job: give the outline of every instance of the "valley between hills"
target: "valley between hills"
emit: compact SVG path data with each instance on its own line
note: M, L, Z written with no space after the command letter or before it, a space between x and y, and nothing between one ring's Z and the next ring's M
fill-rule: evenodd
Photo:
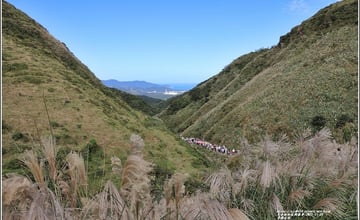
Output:
M7 2L2 2L2 219L242 219L274 219L296 214L291 210L298 210L302 214L310 212L320 219L358 219L358 2L354 0L343 0L324 8L279 38L278 44L268 48L263 48L237 58L216 75L177 96L161 100L132 94L105 86L60 40L56 39L40 24Z

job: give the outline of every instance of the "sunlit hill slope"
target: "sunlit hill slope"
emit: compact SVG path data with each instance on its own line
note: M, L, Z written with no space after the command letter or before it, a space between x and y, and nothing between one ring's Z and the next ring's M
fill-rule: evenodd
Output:
M294 28L288 34L281 36L278 44L268 49L262 49L242 56L236 59L218 74L200 84L190 91L169 101L168 108L161 113L161 118L176 132L181 133L185 136L203 137L208 140L234 145L238 145L239 137L245 137L254 142L266 133L276 137L282 134L287 134L290 138L296 136L297 132L309 128L316 130L324 126L329 127L338 140L346 138L356 133L357 116L358 62L358 2L353 0L345 0L326 7L310 18Z
M65 155L72 150L87 152L89 146L94 149L96 158L90 164L97 176L110 168L110 155L125 159L130 150L130 143L129 139L132 133L140 135L145 140L145 158L168 170L176 170L192 173L196 171L193 166L200 168L205 167L191 153L188 147L180 142L180 139L167 130L160 120L149 116L131 107L137 107L151 112L151 108L137 97L104 87L93 73L72 54L64 43L57 40L49 34L47 30L26 15L7 3L3 1L2 6L3 23L2 54L2 139L3 173L16 170L23 173L23 166L18 160L19 154L38 145L42 136L54 135L60 152L58 155ZM101 178L96 180L105 182L107 178Z

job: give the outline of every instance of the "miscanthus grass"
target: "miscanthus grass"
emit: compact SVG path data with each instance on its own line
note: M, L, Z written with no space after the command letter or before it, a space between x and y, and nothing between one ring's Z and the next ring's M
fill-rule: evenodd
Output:
M298 136L297 140L291 142L284 136L274 140L267 136L258 144L251 144L242 138L240 144L240 154L229 157L227 163L203 177L203 183L208 186L208 190L200 190L189 193L185 183L189 178L188 174L175 173L165 180L162 199L155 199L151 192L151 172L154 165L143 158L142 153L145 143L139 135L132 135L130 139L131 147L130 154L123 163L117 156L111 156L112 176L121 181L115 184L112 180L108 180L100 191L92 195L87 194L89 182L83 157L80 153L71 152L65 157L65 161L56 161L57 153L55 142L50 138L44 138L39 151L32 150L24 152L20 159L26 168L31 172L31 176L23 176L16 174L3 175L3 211L2 215L3 219L132 219L140 220L151 219L179 220L177 219L276 219L279 211L304 210L321 210L326 212L322 219L357 219L357 191L358 167L357 162L358 152L356 139L344 144L336 143L326 128L312 135L307 132Z

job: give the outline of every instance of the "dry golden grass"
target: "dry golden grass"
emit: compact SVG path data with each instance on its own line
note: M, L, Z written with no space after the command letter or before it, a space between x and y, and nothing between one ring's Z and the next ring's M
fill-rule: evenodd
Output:
M51 180L55 182L57 178L56 159L57 150L56 149L55 139L50 137L46 138L43 138L42 141L43 150L45 157L45 158L48 162L49 170L49 175L51 179Z
M33 151L32 150L30 151L26 151L22 156L21 160L30 170L33 175L36 182L37 183L40 185L44 185L45 183L45 181L43 173L43 166L44 166L42 161L39 162L37 157Z
M256 178L257 173L256 170L245 168L244 170L240 170L238 174L236 175L235 173L235 178L236 182L234 186L234 193L236 194L241 193L245 193L250 183L254 182Z
M253 213L256 208L257 208L257 204L254 203L256 202L252 199L247 198L244 196L242 196L240 201L240 205L239 209L240 208L250 217L251 217L250 213Z
M142 155L142 150L144 146L144 141L140 136L136 135L131 135L130 139L132 146L131 153L125 162L121 178L121 188L120 192L123 197L128 203L129 208L130 212L134 214L135 219L146 219L154 209L150 192L150 179L148 175L152 169L153 164L144 160L141 155Z
M149 184L150 184L150 180L148 176L149 173L152 169L152 163L147 162L141 157L144 144L143 140L140 136L136 135L131 135L130 140L132 144L131 155L129 155L124 165L123 171L121 177L121 192L123 195L130 203L129 205L132 212L136 212L136 216L140 216L140 206L145 207L149 199L151 199L149 195L150 191Z
M62 205L60 203L59 198L57 198L55 194L47 187L40 187L40 189L34 196L28 211L26 215L26 219L36 220L37 219L59 219L63 218L64 214L64 210Z
M87 178L84 161L81 155L77 153L73 152L72 152L67 155L66 160L68 164L68 168L67 173L69 174L70 178L70 182L72 198L72 207L76 208L77 199L79 195L77 194L86 194L88 185Z
M175 215L177 219L179 215L179 213L180 203L185 193L185 184L184 186L185 181L188 177L187 175L179 173L175 173L168 181L166 181L164 188L165 199L166 203L166 212L171 214L167 215L168 220L171 216Z
M3 211L2 215L4 219L61 219L64 215L64 209L60 202L58 197L46 186L43 184L34 184L29 180L25 177L17 175L11 175L10 177L3 180Z
M344 219L355 214L347 213L354 203L356 195L357 164L351 162L356 151L356 144L339 144L333 141L326 131L320 131L314 136L303 139L300 147L298 142L286 150L285 146L290 145L284 141L272 142L278 147L266 161L264 155L261 144L254 145L248 155L253 158L244 167L240 166L232 171L226 167L210 173L205 182L210 186L209 192L199 192L189 195L185 186L187 175L177 173L165 182L164 191L165 196L158 202L154 201L150 192L150 172L153 165L142 158L142 150L144 146L144 142L140 136L131 135L131 146L135 148L128 157L123 167L120 158L112 157L113 174L121 178L119 189L109 180L105 185L104 189L92 198L80 192L86 182L84 163L83 159L76 153L72 152L67 156L68 170L56 170L57 176L55 183L55 190L60 189L61 194L53 194L45 184L39 188L39 184L35 185L25 178L13 175L13 179L4 179L5 184L4 201L6 209L3 216L14 220L25 213L36 218L54 218L58 216L77 219L105 219L109 218L124 219L229 219L267 219L276 217L276 211L294 209L322 209L330 210L329 217L336 219ZM36 161L29 164L39 164L39 160L34 153L28 153L28 161ZM328 165L335 169L331 172L319 166L332 160L334 164ZM46 156L46 151L53 152L49 149L42 148L45 161L50 160L51 156ZM313 153L309 155L307 149L302 146L315 146ZM15 180L20 184L14 188L8 188ZM290 155L290 157L275 161L281 155ZM68 183L64 177L66 173L71 177ZM17 211L9 207L16 203ZM76 205L74 201L81 202L82 208ZM309 156L304 163L304 154ZM320 154L321 150L330 152ZM50 208L56 210L51 212Z
M147 177L146 175L151 171L151 168L152 164L146 161L145 161L140 157L136 155L129 155L125 163L122 174L121 178L122 180L122 187L126 188L128 187L132 187L134 183L135 184L140 182L144 182L147 183L150 181Z
M265 157L268 158L272 155L277 151L279 147L276 143L272 141L271 137L268 135L266 135L263 140L264 141L260 142L260 146L262 146L263 152Z
M128 207L125 201L117 189L111 181L108 181L105 186L103 191L98 194L92 199L89 201L85 202L84 206L81 212L81 219L108 219L110 215L111 219L122 219L126 220L129 219L133 219L133 216Z
M226 207L216 199L212 199L208 194L204 194L202 193L190 198L184 198L180 207L180 213L181 217L187 220L196 219L209 219L213 220L222 219L227 219L231 220L232 216Z
M120 209L116 210L110 208L115 206L110 198L116 197L115 201L124 201L125 206L122 211L126 210L126 217L122 216L123 219L152 219L156 218L173 219L236 219L241 217L241 219L247 219L245 215L239 210L234 209L230 212L226 206L217 199L210 197L210 194L199 193L194 196L184 196L185 190L184 183L187 178L187 175L176 173L166 182L164 187L165 197L158 203L152 201L149 190L149 185L148 174L151 169L151 164L145 161L141 157L141 150L144 145L142 139L138 136L133 135L131 138L132 146L136 148L127 159L124 165L121 180L122 181L120 190L119 192L111 182L107 182L107 187L92 200L87 202L83 211L83 216L94 217L98 215L100 219L104 219L108 216L114 216L119 217ZM227 188L216 182L221 181L214 176L212 177L214 186L225 189ZM117 167L120 160L113 158L113 166ZM231 176L225 180L232 180ZM221 171L216 174L221 176ZM122 204L117 206L124 207ZM224 185L226 181L222 180ZM96 204L104 204L102 206ZM111 215L108 213L116 213ZM113 169L117 172L119 170Z
M28 196L28 195L32 190L32 182L27 178L23 176L15 174L10 174L12 175L8 175L8 178L3 178L2 181L2 203L4 206L8 206L12 204L14 201L19 202Z
M145 146L144 141L139 135L131 134L130 138L131 146L131 154L134 155L142 156L142 151L144 147Z
M342 219L352 216L357 213L350 210L354 209L357 181L357 164L352 161L357 152L357 148L356 144L347 143L343 144L336 143L330 134L328 129L321 130L313 135L306 133L300 135L298 141L292 143L287 140L282 138L275 142L271 140L264 141L253 146L248 156L252 158L250 163L246 162L246 166L242 166L243 160L238 160L239 165L239 169L233 169L233 173L227 175L232 177L235 184L226 186L227 190L232 192L232 197L236 196L237 200L232 200L232 204L236 203L236 207L241 208L249 217L258 216L254 218L266 219L276 217L276 210L303 209L310 209L314 207L314 199L317 198L321 200L324 195L331 196L338 199L338 211L327 214L329 218ZM271 154L264 154L264 149L270 149ZM224 176L227 171L218 171L223 173ZM346 215L344 210L349 210ZM235 166L234 161L231 166Z
M121 161L118 157L114 156L112 157L111 158L112 171L115 175L120 176L121 176L122 172L122 165Z
M302 188L298 188L290 192L290 193L288 197L288 201L292 206L293 207L302 207L303 202L304 198L309 197L311 196L311 192L303 189Z
M273 180L275 173L274 175L274 171L270 163L270 161L267 161L263 163L262 168L263 166L260 179L260 185L264 188L268 188Z
M208 183L210 187L210 194L211 194L213 198L216 198L220 200L218 201L225 202L229 202L231 199L232 193L232 189L235 183L230 170L226 168L222 168L218 171L213 173L206 179L206 183Z
M272 206L275 212L278 211L283 211L284 209L279 198L277 197L275 193L273 193L272 200Z

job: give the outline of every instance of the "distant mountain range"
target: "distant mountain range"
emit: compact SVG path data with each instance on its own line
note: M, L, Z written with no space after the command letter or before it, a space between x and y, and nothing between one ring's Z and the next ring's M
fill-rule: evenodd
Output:
M115 88L122 91L135 95L142 96L146 96L159 99L165 100L174 96L179 95L189 90L195 86L195 84L187 83L189 84L183 83L162 85L148 82L144 81L120 81L113 79L108 80L102 80L102 83L106 86L111 88Z

